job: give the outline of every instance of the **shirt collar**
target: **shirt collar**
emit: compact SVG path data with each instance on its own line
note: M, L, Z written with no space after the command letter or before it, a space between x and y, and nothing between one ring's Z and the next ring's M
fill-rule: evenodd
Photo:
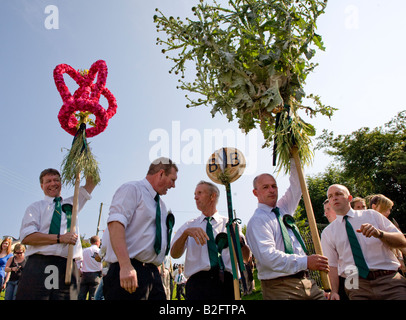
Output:
M217 210L211 217L217 222L219 221L219 214ZM206 216L203 214L201 214L199 218L200 223L204 222L204 221L207 216Z
M152 198L156 198L155 197L157 193L152 186L148 180L145 177L142 181L144 185L150 194L151 194Z
M344 216L348 216L352 218L355 216L355 213L353 209L351 208L350 208L346 215L338 215L337 213L336 219L337 219L341 222L343 220Z
M274 207L269 206L263 203L258 203L258 208L263 210L264 211L268 213L271 213L274 208Z
M45 195L44 198L45 201L50 204L51 203L53 203L55 198L53 197L52 197ZM63 198L61 197L62 200L60 201L63 201Z

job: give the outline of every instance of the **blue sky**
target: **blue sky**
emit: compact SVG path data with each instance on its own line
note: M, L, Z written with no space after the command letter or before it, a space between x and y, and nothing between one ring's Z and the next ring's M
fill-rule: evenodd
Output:
M187 220L199 214L195 206L193 195L196 184L201 180L209 180L206 174L205 165L211 153L223 146L239 146L247 158L248 166L244 175L232 184L233 204L239 218L246 224L257 206L256 198L252 194L252 179L261 172L274 172L270 150L262 150L262 133L254 130L246 137L242 135L236 123L229 123L224 116L218 115L213 119L210 114L211 107L187 109L186 93L176 89L177 79L168 73L171 66L155 43L158 35L152 18L157 7L167 15L186 17L196 1L188 0L113 1L99 0L3 0L0 4L0 85L1 107L0 146L2 153L0 160L0 234L18 237L21 220L28 205L44 197L37 178L44 168L53 167L59 169L73 138L60 127L57 117L62 101L53 81L53 70L58 64L65 63L77 69L85 69L100 58L106 61L109 71L106 85L115 96L118 103L117 113L110 121L106 131L88 140L100 167L102 181L79 216L80 233L89 237L95 235L101 202L103 206L100 228L105 229L109 205L115 190L124 182L144 178L149 164L159 150L179 163L179 176L176 188L169 191L163 199L176 216L175 231ZM305 92L320 95L324 103L339 109L331 120L321 117L308 120L316 127L318 135L326 128L338 134L346 134L363 127L374 127L382 125L404 109L402 98L405 70L404 59L405 2L397 0L344 0L336 1L330 0L324 15L319 18L318 33L322 35L326 48L326 52L317 52L316 59L320 64L308 78ZM321 172L333 160L318 150L315 154L313 166L304 168L307 175ZM45 23L50 14L44 11L51 4L58 9L58 29L48 29ZM228 215L224 189L220 185L221 197L218 207L220 214ZM288 178L281 173L277 178L281 196L287 187ZM66 197L73 194L73 189L65 188L62 193ZM216 132L224 141L215 143Z

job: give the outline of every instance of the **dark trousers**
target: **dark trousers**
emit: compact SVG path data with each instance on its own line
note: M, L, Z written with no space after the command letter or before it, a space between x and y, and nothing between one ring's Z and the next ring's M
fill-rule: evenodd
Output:
M185 293L184 295L185 288L185 284L183 283L178 283L180 284L176 284L176 298L177 300L181 300L181 296L183 296L185 299Z
M59 256L49 256L37 254L29 256L26 263L20 279L17 291L16 300L77 300L78 292L78 270L75 262L72 263L72 273L70 286L65 284L65 276L67 259Z
M224 272L224 281L221 280L220 277L219 269L213 269L209 271L202 271L197 273L193 275L187 280L186 287L186 300L235 300L234 293L233 278L232 274L228 272Z
M88 296L88 300L94 300L94 298L96 290L100 283L101 279L102 272L100 271L98 272L83 272L81 277L79 294L78 296L78 300L86 300L87 294Z
M166 300L166 296L160 275L157 266L149 263L143 263L135 259L131 259L132 264L137 273L138 287L135 292L131 294L120 286L120 270L119 263L112 263L109 268L107 275L103 277L103 286L104 296L106 300Z

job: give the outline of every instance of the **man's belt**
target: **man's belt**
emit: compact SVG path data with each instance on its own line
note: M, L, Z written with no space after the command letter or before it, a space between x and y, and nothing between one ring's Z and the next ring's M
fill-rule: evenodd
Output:
M378 278L383 276L397 273L397 271L395 270L377 270L373 271L370 271L366 279L369 280L374 280Z

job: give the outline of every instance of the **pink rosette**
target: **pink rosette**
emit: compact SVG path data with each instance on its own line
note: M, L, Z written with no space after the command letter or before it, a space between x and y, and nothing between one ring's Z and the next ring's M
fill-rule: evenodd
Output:
M108 72L106 63L102 60L98 60L92 65L87 74L82 74L68 65L64 64L58 65L54 70L54 80L63 102L61 109L58 115L59 122L64 130L74 136L77 132L78 128L78 121L74 112L89 112L96 116L95 126L86 129L86 136L91 137L95 136L102 132L106 129L109 120L116 113L117 103L114 96L105 86ZM65 82L63 74L66 73L80 86L72 96ZM99 101L101 94L108 100L108 109L106 110L100 105ZM94 82L97 74L97 80L94 84Z

